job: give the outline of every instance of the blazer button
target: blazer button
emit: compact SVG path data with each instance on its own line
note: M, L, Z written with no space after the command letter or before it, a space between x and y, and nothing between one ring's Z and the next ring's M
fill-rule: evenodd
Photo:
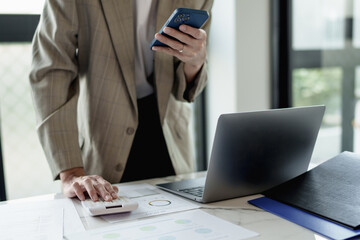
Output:
M126 131L128 135L130 135L134 134L135 130L134 128L130 127L129 128L128 127Z
M120 172L121 171L123 170L122 164L120 163L115 166L116 171Z

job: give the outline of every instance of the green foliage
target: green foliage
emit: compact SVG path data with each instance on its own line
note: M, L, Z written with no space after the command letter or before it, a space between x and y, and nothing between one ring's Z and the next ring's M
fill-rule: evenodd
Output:
M329 113L335 113L339 111L341 102L341 88L342 72L340 68L332 68L330 69L298 69L293 72L293 101L294 105L303 105L326 104Z
M342 72L341 68L324 68L320 69L297 69L293 71L292 94L293 92L293 106L302 106L324 104L326 107L326 115L324 120L332 118L338 119L341 115L341 100ZM333 123L336 125L337 120ZM332 125L331 123L328 124Z

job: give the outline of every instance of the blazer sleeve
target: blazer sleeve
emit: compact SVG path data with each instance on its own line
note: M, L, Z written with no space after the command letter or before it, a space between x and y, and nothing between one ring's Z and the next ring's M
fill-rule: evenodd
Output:
M76 55L77 47L77 32L78 26L76 5L73 0L47 0L37 29L33 39L32 65L30 75L30 82L37 121L37 131L54 179L58 179L60 172L71 168L83 166L81 151L79 144L77 120L77 103L79 92L79 88L78 67Z
M177 59L174 61L175 67L175 82L173 92L176 98L181 101L193 102L196 97L200 94L206 85L207 81L207 63L206 61L195 78L191 84L187 84L184 72L184 63ZM211 9L213 4L213 0L206 0L201 8L201 9L205 10L209 12L209 18L206 22L202 28L206 31L208 37L209 33L211 21Z

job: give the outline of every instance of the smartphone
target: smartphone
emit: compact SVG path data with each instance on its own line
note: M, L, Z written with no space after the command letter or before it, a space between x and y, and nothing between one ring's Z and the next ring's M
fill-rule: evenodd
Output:
M174 11L160 30L159 33L172 39L177 40L172 37L164 33L163 30L166 27L170 27L175 29L179 29L179 26L183 24L188 25L195 28L201 28L206 21L209 17L209 13L207 11L195 9L185 8L178 8L174 10ZM154 38L150 45L150 50L154 46L167 46L167 45L155 39Z

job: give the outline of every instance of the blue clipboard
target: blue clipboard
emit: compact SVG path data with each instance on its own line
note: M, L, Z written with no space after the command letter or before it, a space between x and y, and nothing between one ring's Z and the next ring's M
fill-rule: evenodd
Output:
M354 230L343 226L336 223L296 208L271 199L266 197L263 197L248 201L249 203L281 217L304 227L331 239L354 239L354 237L360 236L360 229Z

